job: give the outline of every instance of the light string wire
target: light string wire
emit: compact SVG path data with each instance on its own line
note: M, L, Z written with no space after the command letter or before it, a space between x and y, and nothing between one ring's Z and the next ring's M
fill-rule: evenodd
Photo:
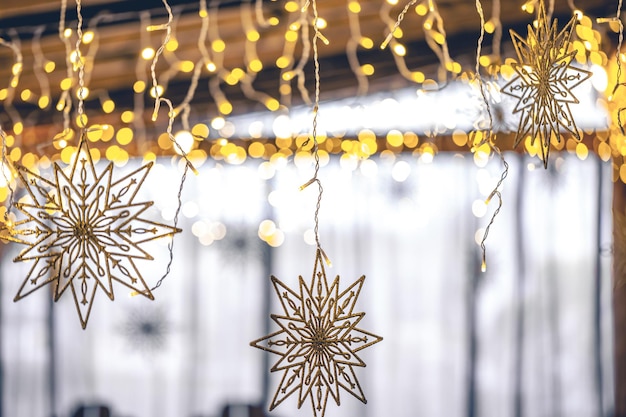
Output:
M357 90L357 96L362 96L366 94L369 88L368 78L364 72L359 60L357 50L363 38L360 26L359 9L353 11L351 8L351 4L360 4L354 2L351 0L347 0L347 5L346 3L350 33L350 37L348 40L346 47L346 53L349 64L357 80L358 85Z
M262 28L266 28L270 26L270 22L264 17L263 4L263 0L256 0L255 3L255 17L257 21L257 24Z
M82 129L86 128L87 121L83 119L84 113L84 99L85 77L85 63L81 54L80 49L83 39L83 34L82 29L83 21L81 0L76 0L77 24L77 40L75 46L75 54L76 64L78 67L78 86L77 95L78 99L77 110L77 124ZM84 140L81 133L80 141Z
M67 0L61 0L61 3L58 33L60 39L63 43L65 48L66 68L66 76L68 80L73 80L74 78L71 59L72 47L69 36L65 36L66 26L66 22ZM69 138L71 130L70 127L70 114L72 106L71 92L71 87L62 92L57 105L57 110L62 111L63 119L63 131L54 137L53 141Z
M413 0L409 3L408 3L395 21L389 17L389 12L393 6L388 2L384 2L379 12L381 19L386 23L389 28L390 32L385 40L380 46L381 50L385 49L390 42L394 47L397 44L393 37L394 34L399 27L404 18L406 13L411 6L417 3L418 0ZM399 55L392 47L392 57L401 76L412 82L419 82L423 81L423 74L413 71L409 69L404 56ZM442 61L442 57L437 50L433 50L441 63Z
M382 20L387 24L389 31L385 39L380 46L381 50L386 48L390 43L392 46L392 55L398 70L403 77L412 82L421 83L424 81L424 74L418 71L412 71L408 68L404 54L396 53L396 48L399 42L394 39L394 35L404 19L406 14L410 8L419 2L423 7L425 3L428 11L424 15L427 21L423 24L425 31L425 41L431 50L439 60L440 64L438 68L438 77L440 89L448 85L448 73L451 72L456 74L460 72L460 65L451 59L446 39L446 33L443 20L438 10L435 0L410 0L399 14L395 21L389 17L389 12L393 6L388 2L384 2L380 9L379 14ZM436 39L432 32L441 36ZM433 23L437 28L433 28Z
M478 146L487 143L492 150L498 155L504 167L499 180L493 190L485 201L487 206L495 195L498 199L498 205L485 229L483 237L480 243L482 254L481 271L485 273L487 269L486 256L486 247L485 243L489 234L490 229L494 222L502 207L503 201L500 188L508 174L509 166L500 149L494 144L495 136L493 132L493 119L489 102L480 72L480 65L479 63L485 31L484 27L485 21L484 14L480 0L476 0L476 9L480 18L480 34L477 45L476 56L476 66L475 70L482 98L485 104L488 117L488 128L487 133Z
M294 53L298 39L298 32L297 32L291 28L294 27L301 28L301 24L303 13L300 11L298 18L288 24L288 28L285 33L282 52L280 59L286 60L287 62L281 70L279 81L280 104L286 107L291 107L292 93L291 81L295 74L293 69L295 64L295 57ZM294 32L295 36L287 36L290 32ZM308 106L311 102L306 98L305 102ZM303 51L305 46L303 43ZM307 96L308 98L308 92L306 92Z
M135 68L136 83L139 83L144 88L138 89L133 88L133 114L138 115L143 115L145 108L145 89L148 85L148 75L146 71L146 60L138 53ZM140 50L142 51L149 47L150 43L150 37L147 29L150 25L151 16L149 11L141 11L139 15L139 32ZM137 137L136 145L139 152L145 151L147 139L145 122L144 117L133 117L132 126Z
M311 50L311 43L309 39L309 29L308 16L306 12L308 7L306 6L301 9L299 17L298 24L300 25L301 31L302 48L299 61L296 67L291 71L289 75L292 79L294 75L297 77L296 85L303 101L308 105L312 104L308 91L305 85L306 79L304 68L307 62L309 62L309 58ZM317 29L313 41L315 44L315 37L319 31ZM316 30L317 28L314 22L313 26ZM295 61L295 55L293 60Z
M219 113L223 116L228 116L233 110L232 104L220 87L222 81L230 72L224 66L224 58L226 45L220 35L219 20L219 0L212 0L209 4L208 13L213 22L208 29L208 37L212 47L213 53L213 64L215 68L216 76L210 77L208 83L209 91L215 102ZM216 45L220 45L220 48L216 48Z
M161 103L165 103L168 108L168 123L166 133L185 161L187 167L198 176L198 172L189 159L187 154L175 138L172 132L176 114L174 110L173 105L170 99L163 97L159 91L159 87L156 72L156 67L160 57L163 53L167 44L170 39L172 30L171 25L173 18L172 9L166 0L162 0L164 6L168 15L168 19L165 24L148 26L147 31L165 30L166 34L154 56L150 67L150 71L152 82L152 90L154 94L155 100L154 110L152 116L153 121L157 120ZM183 184L181 181L181 189Z
M156 73L156 67L160 56L163 52L171 36L171 23L173 19L172 9L166 0L162 0L164 6L168 14L168 19L165 24L153 26L148 26L147 31L165 30L166 34L152 61L150 71L155 99L154 111L151 120L156 121L161 102L165 103L168 108L168 123L166 131L170 139L177 148L185 160L185 164L181 178L177 195L177 206L174 217L174 229L176 230L178 225L179 217L182 206L182 194L187 175L189 168L198 176L198 172L193 165L182 148L178 143L172 133L173 124L176 114L175 114L171 100L160 95L158 89L158 83ZM150 290L153 291L160 287L167 276L170 274L173 261L174 239L174 233L172 233L172 237L167 246L169 255L168 262L164 273Z
M8 206L4 214L4 221L7 226L11 224L9 220L9 213L13 205L14 190L11 184L11 179L9 175L7 175L7 167L10 173L11 171L11 165L8 159L7 152L7 141L6 134L0 124L0 136L2 145L1 156L1 169L3 178L5 181L9 190L8 202ZM13 229L9 227L9 232Z
M10 175L7 174L7 168L10 174L12 171L11 167L12 167L8 157L8 151L7 136L0 124L1 154L1 165L0 170L9 190L8 203L9 204L4 214L5 223L9 224L9 213L13 205L14 189L11 184L11 180ZM15 88L18 84L19 80L19 76L22 71L17 68L22 65L22 56L18 47L11 42L8 42L1 38L0 39L0 45L11 48L15 55L15 64L18 71L14 71L13 76L10 82L10 88Z
M389 33L383 42L380 46L380 49L385 49L393 38L394 34L396 30L401 24L406 14L411 7L416 4L418 0L410 0L405 6L403 10L399 14L395 23L391 29Z
M302 8L302 13L306 12L310 4L313 11L313 22L314 34L312 42L315 84L313 114L312 129L311 135L302 145L303 149L309 142L312 138L313 144L313 154L315 162L314 174L312 178L300 187L301 191L313 183L317 183L318 187L318 195L314 217L314 232L317 249L329 266L333 265L321 246L319 232L319 214L323 192L323 187L321 182L318 177L320 167L318 147L317 129L320 99L320 72L319 53L317 43L317 39L321 40L328 45L328 40L322 35L317 25L319 17L316 0L307 0Z
M41 47L41 38L46 26L42 25L37 28L34 33L31 48L33 55L33 72L37 80L40 89L39 93L40 95L37 104L43 111L49 108L51 101L50 99L51 95L48 77L43 69L46 62L46 60Z
M20 46L19 40L11 33L11 41L7 41L0 37L0 45L6 46L12 50L15 56L15 61L12 67L12 75L5 100L4 101L4 107L15 129L16 125L20 124L22 120L19 113L13 105L15 94L23 69L23 57ZM14 132L17 137L21 137L21 132L18 133Z
M244 0L240 6L240 16L243 28L246 35L244 61L246 65L246 71L243 76L239 81L240 86L243 93L247 98L257 101L262 104L270 111L276 111L279 107L279 101L268 94L254 88L253 83L256 79L258 74L262 69L262 63L258 57L257 46L260 36L259 32L253 18L253 12L251 0ZM253 68L253 63L261 63L260 68ZM251 34L257 34L253 37Z
M618 0L616 15L611 18L598 18L596 23L603 23L618 22L618 41L615 52L617 69L616 74L616 82L611 94L608 98L609 101L612 101L619 87L626 85L626 82L619 82L622 75L621 49L624 38L624 27L621 18L622 4L623 4L622 0ZM625 127L622 122L622 112L626 110L626 107L620 107L617 112L617 117L618 125L622 135L626 135Z
M501 14L501 0L493 0L491 22L493 23L494 27L492 42L492 55L495 59L498 66L501 65L501 45L503 28L500 16Z
M190 104L195 94L203 67L209 69L209 65L212 64L211 59L205 44L207 38L209 23L209 17L206 4L206 0L200 0L199 5L199 15L201 19L201 26L197 42L198 49L201 53L201 56L194 66L194 70L187 93L183 100L174 110L175 115L181 113L181 122L184 130L190 131L189 115L190 115L191 108ZM203 137L197 139L207 139Z

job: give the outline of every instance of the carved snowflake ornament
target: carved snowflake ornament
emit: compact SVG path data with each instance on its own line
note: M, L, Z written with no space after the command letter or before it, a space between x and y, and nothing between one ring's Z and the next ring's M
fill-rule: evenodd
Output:
M340 293L338 275L329 286L320 253L318 249L312 279L309 285L299 276L299 292L293 291L275 277L270 277L283 309L283 315L271 314L272 319L281 329L263 338L250 342L252 346L281 356L271 369L272 372L283 371L283 376L270 405L271 411L292 394L296 393L298 409L308 399L311 404L314 417L324 417L329 394L340 406L340 387L364 403L367 402L353 368L367 366L356 353L380 341L383 338L357 328L365 313L355 313L354 308L365 279L364 275Z
M520 62L512 64L517 75L502 88L502 92L519 100L512 113L521 113L514 147L529 135L533 145L536 139L540 139L543 164L547 168L551 139L560 141L560 130L570 132L577 140L581 139L570 109L570 104L576 104L580 102L571 91L591 76L591 72L571 65L576 52L570 48L570 39L575 27L576 17L575 15L559 33L556 19L550 25L546 15L544 1L539 1L536 28L528 24L528 34L526 40L511 29L511 37Z
M152 292L136 266L136 260L153 260L152 256L142 248L142 243L179 233L180 229L151 221L140 217L154 202L136 202L135 198L153 164L151 162L119 179L113 179L113 162L100 172L96 170L83 132L73 164L65 168L53 163L53 178L48 179L20 165L15 166L30 201L14 204L26 218L15 223L13 233L28 246L13 261L30 263L30 269L13 301L17 301L51 283L55 302L70 288L82 327L86 328L96 292L101 289L112 301L114 298L113 283L123 284L137 293L154 300Z

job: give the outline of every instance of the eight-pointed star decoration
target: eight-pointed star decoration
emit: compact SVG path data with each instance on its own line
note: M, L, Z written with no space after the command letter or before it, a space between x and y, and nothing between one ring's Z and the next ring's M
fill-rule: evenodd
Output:
M382 340L382 338L356 327L366 313L355 313L354 308L366 276L362 276L346 289L340 292L338 275L329 286L319 249L318 248L312 279L309 285L299 276L299 292L293 291L275 277L270 277L285 314L272 314L270 318L280 326L280 330L249 343L254 347L279 355L280 359L271 367L271 372L283 371L283 376L270 405L270 411L296 392L298 409L309 398L315 417L323 417L329 395L340 405L340 387L364 403L367 402L353 368L367 366L356 353Z
M136 202L135 199L153 163L148 163L117 180L113 179L113 162L100 172L96 171L84 132L82 133L74 162L65 168L53 163L53 179L48 179L20 165L16 165L16 169L29 197L29 202L18 202L14 206L26 216L16 223L14 233L28 245L13 261L33 264L13 301L18 301L40 288L52 283L55 302L70 287L82 327L86 328L96 292L99 288L113 301L113 282L120 283L149 298L154 299L150 289L136 266L136 260L150 260L154 258L141 247L145 242L179 233L180 229L148 220L141 217L154 202Z
M512 64L517 75L502 88L502 92L519 100L512 113L521 113L514 146L518 145L529 134L533 145L536 139L541 141L542 161L547 169L550 144L553 137L559 142L561 129L570 132L577 140L581 139L570 109L570 104L576 104L580 102L573 94L571 90L592 76L590 72L571 65L576 52L570 48L570 39L575 27L576 18L575 14L565 27L558 33L556 19L549 23L546 15L544 2L540 0L537 13L536 28L528 24L528 34L526 40L511 29L510 34L520 62Z

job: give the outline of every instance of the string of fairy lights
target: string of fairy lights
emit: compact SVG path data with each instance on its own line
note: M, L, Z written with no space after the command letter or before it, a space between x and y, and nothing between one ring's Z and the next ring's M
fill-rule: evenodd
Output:
M65 50L65 66L59 64L42 44L43 27L34 28L31 44L32 68L38 87L22 86L20 79L25 69L23 53L17 32L0 42L13 52L14 60L8 85L0 90L0 99L7 116L3 145L6 167L15 162L33 170L46 169L56 160L69 164L77 150L71 115L78 103L98 101L103 116L73 122L88 127L91 152L95 163L104 158L121 167L134 155L141 155L145 164L167 154L194 171L209 160L240 165L248 159L259 160L261 177L270 178L278 167L292 162L300 168L311 165L313 148L304 130L294 127L294 97L310 106L313 101L307 85L307 68L312 52L311 32L324 43L331 43L321 32L329 22L319 15L313 26L297 1L287 1L279 7L265 7L262 0L242 2L238 7L241 32L237 42L221 35L222 11L218 2L199 1L193 14L183 14L166 4L167 24L152 25L153 11L140 11L137 21L140 40L132 89L134 107L124 110L105 89L89 90L98 62L101 22L116 20L114 16L96 15L81 34L81 43L89 48L84 54L72 44L77 35L66 22L66 4L62 4L57 35ZM390 127L386 132L363 127L351 133L318 129L316 151L322 166L337 154L343 169L366 169L373 155L399 163L398 153L410 154L429 164L441 149L470 150L477 165L483 168L495 153L505 167L495 189L486 196L485 204L499 195L499 188L507 174L507 165L496 143L495 132L516 128L502 119L500 104L503 84L515 78L518 57L502 58L501 0L490 1L491 16L486 20L482 7L476 8L480 17L480 42L472 69L450 56L444 19L435 0L381 1L378 12L384 30L376 36L362 28L363 11L373 5L355 0L347 0L346 7L350 35L344 51L357 82L355 97L366 97L377 65L361 57L359 51L371 51L377 44L391 54L399 75L416 87L418 102L457 83L479 99L473 128L456 128L448 121L422 131ZM625 106L619 91L623 56L620 51L623 30L620 3L615 17L593 19L571 5L575 21L566 46L577 68L588 68L597 91L609 92L609 81L615 85L605 104L614 119L607 129L573 130L581 136L571 135L550 142L547 147L576 154L582 160L593 150L603 161L613 160L614 180L626 181L626 139L620 117ZM62 115L63 129L55 136L51 146L39 143L34 150L24 142L29 130L15 104L16 99ZM431 78L420 69L410 69L407 63L408 43L417 22L426 44L439 63ZM228 93L237 85L248 99L262 104L273 119L264 123L260 118L241 130ZM215 104L215 114L198 124L194 98L200 88L207 88ZM195 59L186 51L179 51L178 29L199 22ZM254 88L257 77L270 66L279 70L277 96ZM527 136L517 139L525 152L547 163L546 142ZM190 77L184 98L176 105L165 97L173 81L182 77ZM618 48L613 61L601 48L606 30L618 34ZM266 37L277 44L275 61L263 62L257 53ZM153 133L161 103L167 106L167 126L159 135ZM226 49L240 51L243 58L238 66L226 67ZM530 0L520 5L522 10L534 15L545 2ZM14 174L5 180L0 200L10 202L8 189L16 186ZM146 95L156 103L151 118L146 118ZM163 43L154 45L151 34L166 31ZM403 106L391 98L382 102L392 109ZM547 4L546 21L555 8L552 0ZM75 73L84 70L82 85L77 85ZM483 53L482 43L491 37L491 47ZM271 235L260 233L261 238L272 245ZM57 84L52 82L65 67L65 73ZM481 242L482 249L491 224L493 216ZM272 37L282 32L279 44ZM157 65L162 69L157 80ZM110 116L120 117L117 123Z
M206 2L200 2L197 15L203 24L197 42L202 63L176 57L178 42L174 35L163 51L168 64L157 90L167 89L169 81L178 75L192 74L192 86L201 77L211 74L209 88L219 114L215 116L216 129L212 129L213 120L196 129L200 134L210 130L215 143L204 145L200 139L209 135L193 135L197 141L187 141L199 160L205 160L209 157L239 164L243 158L268 158L285 147L268 146L259 157L259 146L254 143L254 132L237 132L237 136L248 140L243 144L229 145L236 140L228 133L234 129L228 124L228 117L233 111L232 104L219 84L239 85L250 98L263 102L268 110L281 114L290 107L292 91L297 91L306 102L311 102L305 86L306 78L302 68L309 59L309 42L297 29L302 26L296 2L285 2L286 16L281 18L259 14L258 1L253 12L251 4L241 3L241 14L244 44L244 67L225 68L223 55L228 45L219 34L220 17L217 5L207 7ZM399 73L422 89L444 85L447 79L461 78L471 72L450 58L443 19L434 0L409 2L413 14L423 19L422 25L427 43L440 62L437 81L427 78L423 72L409 69L406 64L407 49L402 40L410 29L399 27L392 31L394 22L390 15L396 1L383 2L380 12L381 17L388 29L387 42ZM268 28L286 26L282 51L273 64L281 70L278 99L253 89L254 77L265 69L256 53L264 28L256 25L259 20ZM141 131L141 100L136 100L135 109L119 111L120 123L109 123L110 131L103 138L116 141L97 144L106 158L121 164L129 158L128 145L132 150L134 136L145 142L145 135ZM576 61L581 65L609 66L606 54L600 50L601 33L598 26L593 27L591 18L581 13L571 45L577 52ZM33 70L40 85L39 95L29 86L21 89L20 100L36 102L41 109L45 109L51 104L51 94L57 89L46 87L51 74L58 70L58 64L46 58L38 40L33 40L32 47L37 57L33 62ZM508 77L512 74L511 57L501 64L500 49L502 27L499 15L499 1L493 1L492 16L483 26L487 34L493 34L491 52L480 57L481 66L488 68L492 76ZM351 30L351 42L346 48L346 54L354 58L355 45L366 50L375 47L374 39L359 33L358 23L362 8L360 2L352 1L347 6ZM24 129L20 116L12 109L18 87L0 89L0 98L10 117L9 146L19 146ZM76 94L76 86L72 85L71 68L67 66L68 72L59 84L61 92L55 108L65 114L71 111L71 90ZM93 46L84 56L86 67L97 65L97 46L99 35L96 22L91 22L84 36L84 44ZM359 80L359 95L367 94L367 79L377 71L372 63L361 64L350 58L353 71ZM99 100L104 114L110 114L120 107L103 91L90 91L87 85L82 89L85 100ZM143 144L132 154L138 153L148 157L165 154L173 148L164 139L147 145ZM190 91L188 103L182 103L177 112L183 111L181 131L190 132L195 125L189 126L194 86ZM63 23L59 30L59 37L66 46L68 60L75 66L76 57L71 52L72 30ZM137 71L137 80L133 87L134 93L140 97L147 91L152 95L156 92L147 88L148 80L144 69ZM605 160L620 150L602 145L608 141L608 134L605 140L593 145L595 150ZM340 137L324 147L329 153L346 153ZM556 149L565 149L584 156L586 144L569 144L565 141L566 146L556 145ZM147 45L137 54L146 62L150 61L156 52L153 47ZM50 156L53 160L59 158L69 138L62 138L55 152ZM22 163L39 158L38 154L27 152L25 146ZM534 13L536 1L528 1L521 7L529 13ZM525 144L526 150L534 156L540 149L530 144ZM385 145L385 139L378 133L377 140L394 153L396 147ZM438 146L428 146L424 151L436 153ZM356 152L356 157L361 158L372 153ZM141 38L148 38L144 29ZM297 149L292 141L291 152ZM377 152L383 151L383 147L377 146ZM220 118L227 120L223 127ZM88 71L87 84L92 72Z
M0 39L3 45L10 46L16 56L9 85L0 90L0 99L7 115L5 141L7 160L34 169L44 169L58 159L68 164L76 150L74 131L70 128L72 107L80 94L83 101L98 100L104 115L119 114L119 122L93 123L92 128L103 133L90 135L94 160L107 159L119 166L125 165L132 154L142 155L145 163L165 154L185 159L187 166L201 166L210 159L239 165L247 159L258 159L266 172L272 171L271 166L292 160L298 165L310 160L311 148L301 147L306 140L304 132L274 129L275 140L267 140L267 128L254 122L243 133L231 120L233 105L221 85L239 86L247 97L262 103L269 112L275 114L274 126L288 120L294 92L306 103L312 103L307 87L305 67L311 55L310 27L295 0L283 3L280 18L275 9L264 9L262 1L244 2L239 6L243 46L243 58L241 67L225 68L225 51L232 46L220 34L220 10L219 3L200 0L195 17L172 14L169 18L167 40L157 51L151 43L150 34L161 27L150 24L150 11L140 12L138 30L141 36L141 49L138 53L133 87L134 108L124 110L103 89L90 91L89 86L94 70L98 65L99 22L115 17L95 16L82 35L82 43L90 48L83 56L72 48L73 31L65 22L65 11L61 9L58 36L65 48L65 75L57 86L49 81L64 68L50 58L41 43L42 27L35 28L32 43L32 70L39 87L36 93L32 86L20 86L20 76L24 70L21 46L15 33L12 40ZM499 0L491 1L491 18L481 21L481 31L492 38L490 52L478 55L476 69L466 68L450 57L444 21L435 0L411 0L402 5L396 0L381 1L379 16L387 31L379 34L380 46L390 51L399 73L417 87L419 95L442 89L452 80L466 82L470 89L482 92L472 75L484 67L489 77L484 82L488 101L496 105L500 79L509 80L514 76L515 58L502 59L502 38L501 5ZM429 163L441 149L470 147L477 165L482 166L495 151L482 134L456 129L443 134L453 140L442 144L440 128L424 132L390 128L386 134L363 128L351 136L321 130L319 136L319 157L323 164L332 154L339 155L343 167L354 170L374 155L394 159L398 153L410 153ZM602 48L603 28L623 36L620 18L593 20L579 9L572 9L578 19L567 48L574 51L576 65L589 67L597 79L620 77L622 56L618 49L616 61L610 60ZM610 129L584 132L591 139L582 142L570 137L551 143L551 147L586 158L591 148L605 161L613 159L614 180L626 180L626 140L622 133L620 95L611 94L606 107L618 107ZM54 99L54 109L63 115L63 129L53 142L53 149L32 149L24 144L23 138L28 129L14 103L18 99L35 104L42 110L49 109ZM360 20L366 3L348 0L346 7L350 29L350 38L345 51L358 83L357 96L367 95L369 78L376 73L376 65L359 61L358 49L366 51L375 47L376 39L361 29ZM157 101L156 110L171 81L190 73L190 82L183 102L170 108L167 130L152 140L147 137L144 97L146 93ZM440 62L434 79L429 79L424 72L408 68L406 61L408 50L403 41L414 28L401 23L409 15L418 21L427 45ZM187 59L178 54L177 25L192 18L200 21L197 43L198 60ZM207 122L193 123L194 95L207 76L209 91L216 104L216 114ZM284 27L280 49L274 62L264 63L259 58L257 50L264 37ZM281 70L277 98L255 89L254 80L270 65ZM520 143L531 156L542 156L540 142L527 138ZM87 70L83 86L76 86L74 74L79 68L79 60ZM528 0L520 7L532 15L541 1ZM160 54L164 58L158 83L154 76L155 60ZM316 22L316 29L324 29L329 23L321 17ZM6 204L8 192L2 192L0 197ZM553 11L554 3L549 1L548 9ZM181 129L174 133L176 120ZM615 93L621 82L615 81Z

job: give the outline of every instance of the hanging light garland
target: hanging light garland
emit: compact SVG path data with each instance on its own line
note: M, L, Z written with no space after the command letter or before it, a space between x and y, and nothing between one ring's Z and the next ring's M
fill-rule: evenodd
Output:
M498 200L498 205L484 231L480 244L482 252L481 271L485 273L487 269L486 254L486 242L490 229L494 222L502 207L503 202L500 188L508 175L509 166L502 153L499 148L495 145L496 139L496 135L493 129L493 117L489 100L487 96L486 87L480 73L480 61L482 48L485 32L485 21L484 12L480 0L476 0L475 6L480 18L480 35L477 44L475 67L475 76L478 82L479 90L485 106L485 110L487 114L487 126L478 135L474 132L475 139L472 151L475 152L485 146L490 151L494 151L499 157L503 165L503 170L499 180L493 190L485 201L485 205L488 205L495 196Z
M283 371L283 376L270 405L271 411L292 394L297 395L297 408L301 407L305 401L309 400L314 417L324 417L329 396L340 406L340 387L364 403L367 401L353 368L367 366L356 353L378 342L383 338L356 327L366 313L355 313L354 308L366 276L361 277L340 293L340 279L338 275L330 285L327 278L324 261L330 266L330 262L321 246L319 235L319 213L323 191L322 184L318 177L319 163L317 132L317 121L319 110L320 74L317 40L323 38L317 25L318 15L316 0L310 0L303 5L302 12L312 8L314 33L312 44L315 79L315 99L313 109L313 126L311 136L302 147L312 138L315 169L313 177L299 189L303 190L314 183L318 185L318 197L314 216L315 228L316 255L312 277L309 283L299 276L299 292L293 290L272 275L271 280L282 306L284 315L271 315L274 322L280 326L280 330L251 342L251 346L281 356L270 371Z

